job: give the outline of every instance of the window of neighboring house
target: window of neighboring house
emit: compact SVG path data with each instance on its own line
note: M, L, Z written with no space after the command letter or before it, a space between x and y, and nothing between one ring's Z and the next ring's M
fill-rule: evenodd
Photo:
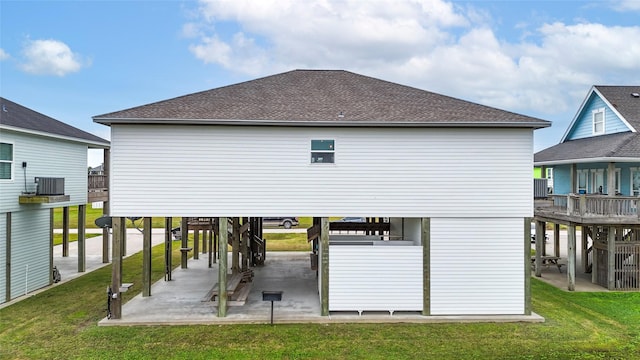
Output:
M578 190L577 188L578 193L585 193L587 192L588 178L588 170L579 170L577 171L578 181Z
M335 163L335 140L311 140L311 163Z
M0 143L0 180L13 180L13 144L7 143Z
M640 196L640 168L631 168L631 195L634 196Z
M600 134L604 134L605 130L605 110L606 109L603 108L599 109L593 110L592 114L593 122L593 134L595 135Z
M604 170L602 169L591 169L590 193L600 193L604 191Z

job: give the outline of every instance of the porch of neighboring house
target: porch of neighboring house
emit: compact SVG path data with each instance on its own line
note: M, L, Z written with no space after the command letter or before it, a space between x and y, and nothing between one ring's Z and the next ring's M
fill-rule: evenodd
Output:
M537 239L545 238L543 231L548 223L553 224L553 254L549 254L543 242L536 241L536 254L533 261L536 276L540 276L546 258L560 257L560 224L567 227L566 256L566 287L571 291L575 290L579 278L588 278L595 285L613 291L640 291L640 218L637 210L640 199L636 197L576 194L567 195L550 195L547 200L536 200L535 214ZM582 228L578 233L576 227ZM577 242L577 234L581 236ZM576 245L580 247L579 253Z

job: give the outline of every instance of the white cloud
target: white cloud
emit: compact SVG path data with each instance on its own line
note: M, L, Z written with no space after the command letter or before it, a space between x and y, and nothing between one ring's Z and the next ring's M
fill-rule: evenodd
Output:
M5 49L0 48L0 61L7 59L11 56L3 50Z
M618 11L624 12L625 11L640 11L640 1L636 0L613 0L612 3L614 9Z
M200 22L195 21L186 25L183 32L192 39L191 52L205 63L217 64L229 70L255 76L298 68L345 69L518 112L557 113L572 111L593 84L626 84L640 81L640 42L640 27L610 27L585 21L577 24L551 23L507 30L524 33L516 42L508 42L497 35L490 14L477 6L464 8L442 0L368 1L351 0L261 1L236 0L232 1L213 0L200 2ZM233 28L224 26L233 22Z
M28 40L23 49L24 62L19 66L26 72L39 75L49 75L64 76L70 73L76 72L86 65L79 55L72 52L70 48L65 43L55 40L49 39L47 40Z

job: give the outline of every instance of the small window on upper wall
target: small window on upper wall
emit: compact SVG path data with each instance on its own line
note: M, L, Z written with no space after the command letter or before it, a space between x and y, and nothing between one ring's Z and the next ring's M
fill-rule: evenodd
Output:
M335 163L335 140L311 140L311 163Z
M600 134L604 134L605 130L605 112L604 108L599 109L593 110L592 114L593 122L593 134L595 135Z
M13 144L5 143L0 143L0 180L13 180Z

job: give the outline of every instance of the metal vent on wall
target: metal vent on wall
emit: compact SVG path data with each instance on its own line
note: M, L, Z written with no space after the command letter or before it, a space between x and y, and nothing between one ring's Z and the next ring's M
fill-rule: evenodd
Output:
M64 178L37 177L35 178L36 188L36 195L64 195Z

